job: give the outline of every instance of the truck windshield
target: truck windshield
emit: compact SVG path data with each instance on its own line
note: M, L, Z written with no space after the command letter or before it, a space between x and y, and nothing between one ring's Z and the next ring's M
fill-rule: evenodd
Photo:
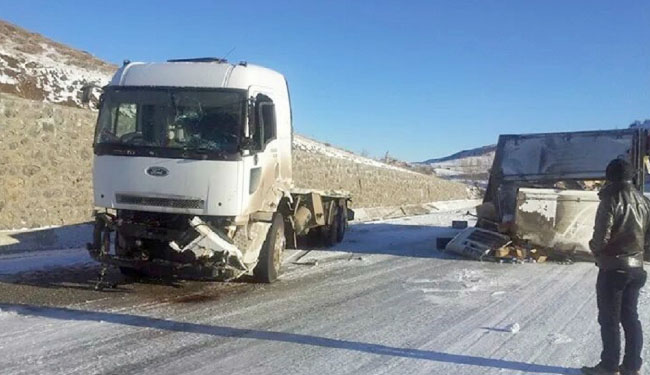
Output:
M179 152L198 152L205 155L213 154L217 155L232 154L238 151L246 107L245 92L241 90L212 90L177 88L108 88L104 94L95 136L95 149L110 153L110 147L140 149L144 148L165 157L165 152L175 154Z

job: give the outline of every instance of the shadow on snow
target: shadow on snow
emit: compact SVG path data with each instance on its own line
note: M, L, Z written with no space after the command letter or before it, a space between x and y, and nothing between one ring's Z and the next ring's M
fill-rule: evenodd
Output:
M175 332L199 334L227 338L272 341L353 351L378 355L399 357L458 364L521 371L527 373L566 374L578 374L579 370L565 367L534 364L522 362L425 350L393 347L383 345L336 339L300 334L229 327L174 321L142 316L117 313L87 311L64 308L46 308L29 305L9 304L0 304L0 309L13 312L20 315L70 321L104 322L142 328L151 328Z
M436 242L437 238L441 237L452 238L460 231L447 227L421 225L377 223L360 223L350 227L343 242L326 250L358 254L373 254L428 258L456 259L456 256L437 249Z

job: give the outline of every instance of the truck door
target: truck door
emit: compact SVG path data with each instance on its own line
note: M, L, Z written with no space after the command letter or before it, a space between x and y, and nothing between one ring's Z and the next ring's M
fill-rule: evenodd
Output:
M248 169L248 189L249 197L247 206L249 214L256 211L271 209L270 204L275 202L278 193L273 190L274 184L278 181L280 168L279 160L275 106L270 92L251 92L254 100L249 111L249 130L254 143L251 154L245 164L245 168Z

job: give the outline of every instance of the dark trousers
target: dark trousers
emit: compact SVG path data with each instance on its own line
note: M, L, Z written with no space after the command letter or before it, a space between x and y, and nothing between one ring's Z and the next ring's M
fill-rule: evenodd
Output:
M639 293L646 281L647 274L642 268L633 268L625 271L617 270L601 270L598 275L596 289L597 289L598 321L601 327L601 334L603 345L601 356L602 365L609 370L614 370L618 368L619 364L621 346L620 325L622 325L625 333L625 353L623 361L623 367L629 370L639 370L642 362L641 353L643 342L642 328L638 316L637 309Z

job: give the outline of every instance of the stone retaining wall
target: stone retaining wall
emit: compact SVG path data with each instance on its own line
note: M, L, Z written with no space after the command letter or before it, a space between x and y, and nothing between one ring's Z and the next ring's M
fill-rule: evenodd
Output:
M353 197L352 207L389 207L432 202L437 201L469 198L467 185L452 182L432 176L394 168L384 168L294 149L293 156L293 178L297 187L310 188L326 190L332 189L349 191Z
M0 94L0 229L27 228L78 223L90 220L92 212L92 188L91 175L93 126L96 114L90 111L17 98L6 94Z

